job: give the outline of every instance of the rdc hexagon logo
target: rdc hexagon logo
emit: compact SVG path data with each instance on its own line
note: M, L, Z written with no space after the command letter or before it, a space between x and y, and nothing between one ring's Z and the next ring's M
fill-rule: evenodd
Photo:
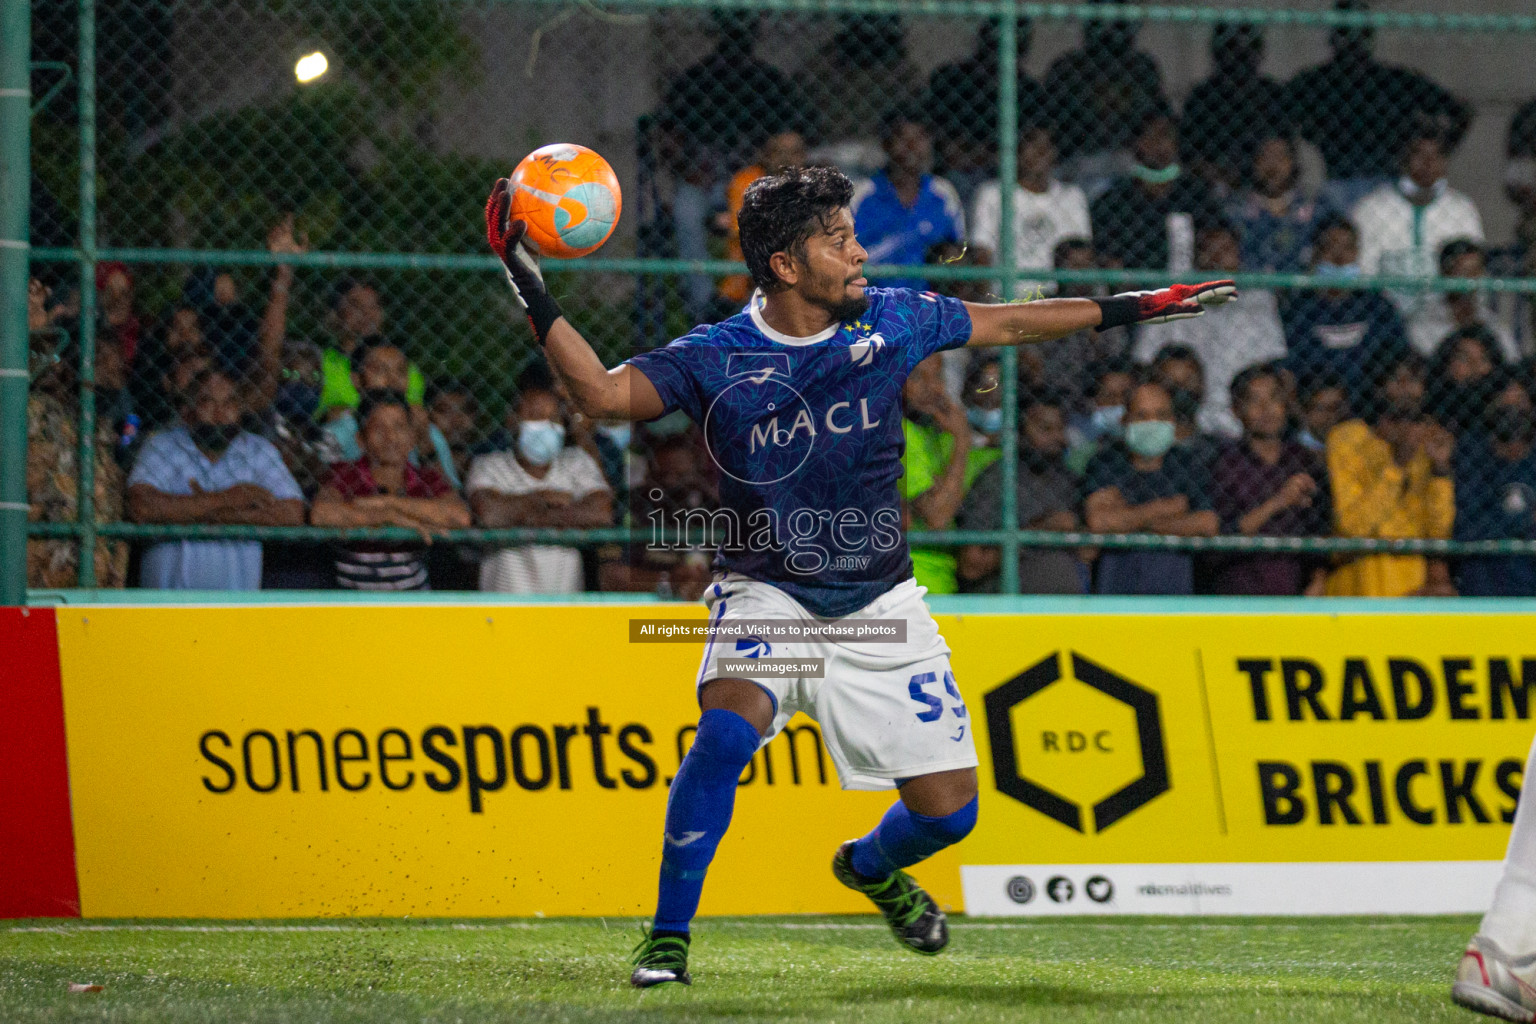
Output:
M1099 833L1171 788L1157 694L1074 652L1054 652L984 696L996 789L1078 832L1085 832L1085 803L1092 810L1093 832ZM1070 676L1064 676L1060 665L1070 655Z

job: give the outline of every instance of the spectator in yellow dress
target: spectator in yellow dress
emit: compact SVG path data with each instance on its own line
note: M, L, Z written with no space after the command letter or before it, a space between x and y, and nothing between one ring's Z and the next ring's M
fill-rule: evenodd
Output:
M1389 364L1377 383L1373 422L1354 418L1335 427L1327 438L1326 455L1333 496L1335 530L1340 536L1383 538L1449 538L1456 512L1451 470L1454 439L1451 433L1424 413L1426 386L1423 360L1414 354L1405 354ZM1448 596L1454 594L1446 562L1419 554L1372 553L1349 558L1331 572L1325 589L1329 596Z

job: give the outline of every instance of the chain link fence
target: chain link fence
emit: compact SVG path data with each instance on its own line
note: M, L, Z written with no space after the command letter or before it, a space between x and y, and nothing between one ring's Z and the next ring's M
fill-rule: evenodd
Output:
M478 207L490 184L539 144L579 141L609 158L626 190L618 232L594 258L544 265L551 290L608 365L738 311L751 297L734 223L747 184L784 166L834 164L855 180L854 218L877 284L934 290L973 301L1020 301L1234 276L1241 298L1204 319L1072 337L1018 350L943 353L908 388L904 490L919 580L933 592L1536 595L1533 245L1536 241L1536 107L1526 75L1536 18L1456 3L1418 14L1356 2L1223 9L948 2L510 3L421 0L35 0L32 5L27 580L33 588L101 587L608 590L693 596L708 578L707 529L718 486L695 427L678 413L646 425L588 424L561 403L483 240ZM545 420L565 429L543 471L519 439ZM965 487L941 503L922 499L961 460ZM657 544L657 522L692 540Z

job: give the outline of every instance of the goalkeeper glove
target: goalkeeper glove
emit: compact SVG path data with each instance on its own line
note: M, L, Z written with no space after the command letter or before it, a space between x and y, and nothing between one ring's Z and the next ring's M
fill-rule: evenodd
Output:
M511 186L508 179L502 178L495 183L486 204L487 237L490 246L503 263L508 282L518 303L523 307L537 341L542 346L555 322L563 316L562 310L546 290L537 261L523 241L527 226L523 221L510 222Z
M1115 327L1136 324L1159 324L1203 315L1205 306L1218 306L1235 297L1237 289L1232 280L1217 280L1194 285L1175 284L1160 290L1124 293L1094 300L1101 308L1102 322L1095 330L1102 331Z

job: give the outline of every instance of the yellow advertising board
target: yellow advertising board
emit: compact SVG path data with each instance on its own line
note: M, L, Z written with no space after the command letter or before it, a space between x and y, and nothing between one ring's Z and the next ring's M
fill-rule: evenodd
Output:
M954 651L957 676L973 713L986 719L980 827L960 849L963 865L1013 865L990 871L966 867L965 899L972 913L1095 912L1415 912L1483 909L1504 851L1532 735L1531 690L1536 687L1536 639L1523 616L1376 614L1250 616L1232 615L970 617L941 623ZM1083 900L1091 881L1116 892L1114 901ZM1054 879L1067 896L1059 902L1043 892ZM1364 905L1339 898L1350 889L1364 894ZM1208 870L1210 865L1250 865L1243 869Z
M621 607L390 607L60 608L58 622L81 904L83 916L546 915L649 914L653 909L666 794L698 715L694 692L699 646L628 644L628 619L648 611ZM758 756L739 793L734 828L722 843L703 907L705 913L861 911L860 897L835 883L828 867L837 844L870 829L892 797L876 793L843 793L814 728L785 735ZM953 853L919 874L947 904L959 906L958 858Z
M57 614L81 903L85 916L184 916L646 914L652 906L667 785L692 735L697 644L630 644L630 619L656 615L656 606L61 607ZM1536 649L1528 616L1355 614L939 615L981 752L981 823L971 837L916 872L944 904L980 913L1243 910L1359 876L1456 891L1425 910L1476 902L1503 851L1530 741ZM703 913L840 912L866 909L827 870L835 845L870 828L891 795L841 792L815 729L803 719L758 755L740 787L736 816L706 886Z

